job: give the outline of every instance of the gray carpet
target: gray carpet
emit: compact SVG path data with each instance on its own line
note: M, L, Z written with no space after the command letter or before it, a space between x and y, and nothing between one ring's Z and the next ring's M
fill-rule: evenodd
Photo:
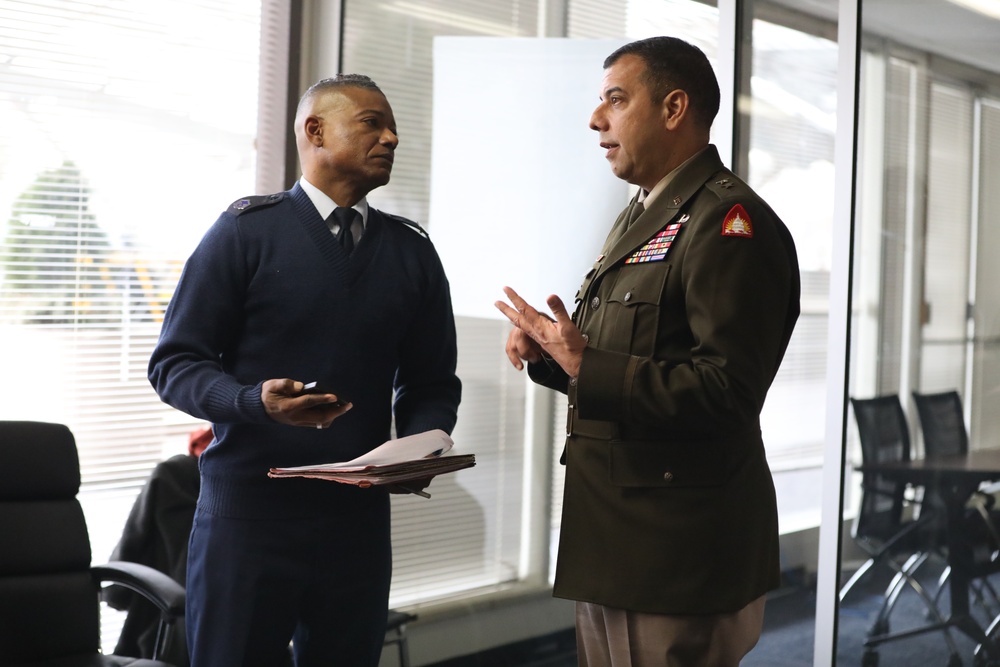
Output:
M768 600L762 637L756 648L742 661L741 667L812 667L814 645L815 591L805 586L794 586L773 592ZM576 667L575 637L572 629L559 633L436 664L431 667ZM862 667L863 643L877 614L889 577L876 573L852 591L841 607L837 643L837 667ZM879 667L951 667L958 664L973 666L974 641L962 633L952 630L951 635L958 649L960 662L949 663L950 651L940 630L880 645L877 650ZM929 623L923 604L911 590L905 590L890 617L890 631L895 632L921 627ZM936 590L940 566L929 562L921 572L920 580L931 590ZM984 627L1000 610L996 605L988 612L982 606L973 604L973 613ZM949 599L945 590L939 603L942 609L948 609ZM990 579L996 589L1000 590L1000 574Z

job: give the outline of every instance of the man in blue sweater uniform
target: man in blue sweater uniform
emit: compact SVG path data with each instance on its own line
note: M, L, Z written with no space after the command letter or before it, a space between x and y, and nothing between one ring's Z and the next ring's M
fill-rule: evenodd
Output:
M149 379L164 402L213 424L215 439L200 457L202 485L189 547L187 630L192 667L281 665L291 639L296 666L377 665L384 637L391 569L389 494L380 487L366 489L308 479L269 479L268 469L352 459L389 439L393 417L398 436L454 427L461 390L456 370L456 335L447 279L432 243L416 223L370 208L365 195L389 180L398 139L393 113L382 91L367 76L341 75L315 83L300 100L294 126L303 177L287 192L238 200L210 228L186 264L164 320L161 336L149 364ZM304 383L317 380L329 393L304 393Z

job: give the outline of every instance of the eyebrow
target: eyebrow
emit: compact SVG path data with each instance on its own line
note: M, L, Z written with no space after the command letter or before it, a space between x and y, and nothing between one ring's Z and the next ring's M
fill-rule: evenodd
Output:
M625 91L619 86L613 86L604 91L602 99L607 97L613 93L624 93Z

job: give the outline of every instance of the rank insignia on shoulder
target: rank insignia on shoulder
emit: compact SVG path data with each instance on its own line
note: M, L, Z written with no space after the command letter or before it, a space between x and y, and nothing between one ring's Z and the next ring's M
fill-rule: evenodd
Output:
M740 204L736 204L730 210L725 217L722 227L721 236L729 236L753 238L753 227L749 216L744 208Z
M277 194L251 196L240 199L232 203L229 208L229 212L239 215L253 209L274 204L284 199L286 193L275 193Z

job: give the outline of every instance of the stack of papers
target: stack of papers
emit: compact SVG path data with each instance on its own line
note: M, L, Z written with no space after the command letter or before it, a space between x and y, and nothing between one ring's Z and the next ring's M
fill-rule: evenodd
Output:
M389 441L351 461L285 468L272 468L268 473L271 478L292 477L302 477L322 479L365 487L387 484L395 484L411 480L422 479L475 466L475 454L445 456L452 448L454 443L448 434L441 430L434 430Z

